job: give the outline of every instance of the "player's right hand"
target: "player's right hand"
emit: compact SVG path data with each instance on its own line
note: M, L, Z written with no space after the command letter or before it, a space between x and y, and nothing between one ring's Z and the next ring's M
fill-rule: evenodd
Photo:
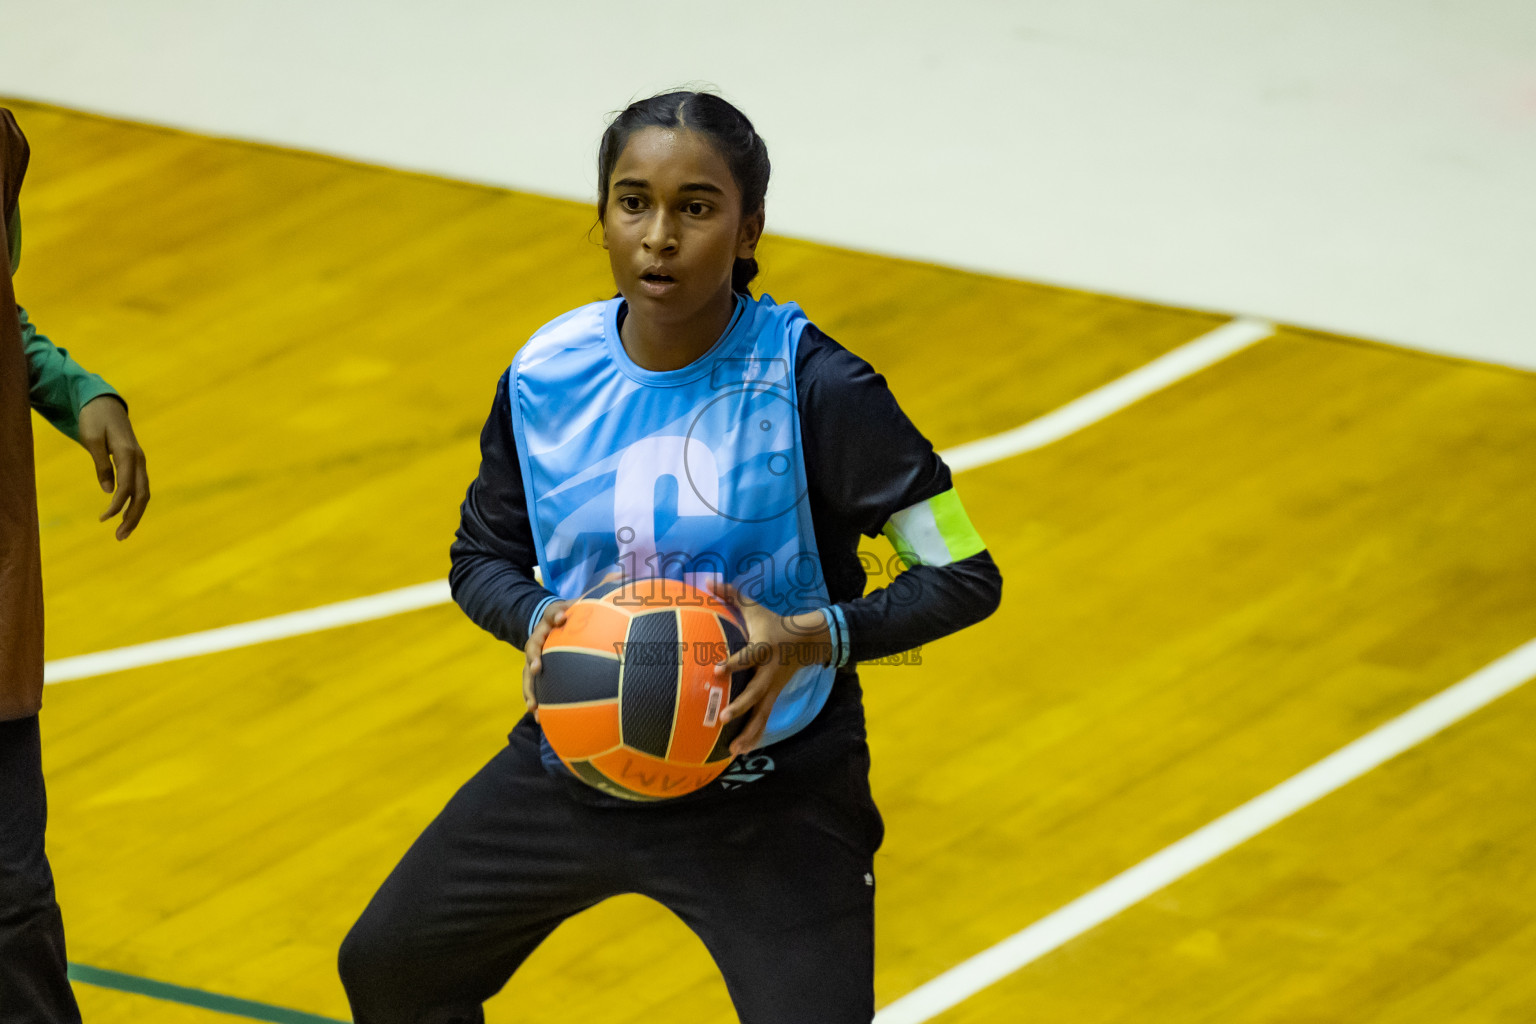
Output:
M538 707L533 688L533 677L540 670L543 645L552 628L565 623L565 610L574 602L568 601L556 601L547 606L540 621L535 627L524 647L525 661L522 677L523 695L528 709L538 721Z

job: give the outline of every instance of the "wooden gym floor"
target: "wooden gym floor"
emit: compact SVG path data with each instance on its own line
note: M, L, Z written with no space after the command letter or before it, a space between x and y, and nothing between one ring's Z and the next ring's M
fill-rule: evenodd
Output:
M1536 376L1284 328L1270 338L1055 445L957 474L957 487L1006 576L1004 606L985 624L922 650L922 664L865 669L876 793L889 827L879 863L877 998L886 1005L1536 636ZM23 201L27 246L16 290L38 326L125 393L151 463L155 498L139 534L121 546L95 518L104 505L85 454L37 420L50 660L169 637L440 579L497 377L530 331L560 311L612 292L588 207L10 102L35 151ZM381 879L457 786L494 752L519 713L519 656L443 605L374 622L51 686L43 717L53 860L74 963L343 1020L348 1012L334 969L336 946ZM1522 688L935 1019L947 1022L1526 1022L1536 1018L1536 693ZM1211 330L1226 319L770 238L762 283L884 371L907 412L941 449L1021 425ZM735 1019L703 946L657 905L626 897L564 925L490 1005L491 1021L722 1022ZM229 1021L207 1009L79 983L89 1021Z

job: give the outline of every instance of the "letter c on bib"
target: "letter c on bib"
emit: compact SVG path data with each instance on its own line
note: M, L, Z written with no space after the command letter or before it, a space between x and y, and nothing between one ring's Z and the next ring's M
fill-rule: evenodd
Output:
M719 500L719 474L713 451L699 439L681 436L654 436L641 439L624 450L617 467L614 488L614 520L621 560L631 555L635 560L630 565L642 564L657 553L655 530L655 485L662 477L671 477L677 482L678 516L715 516ZM627 541L622 539L626 532L631 538Z

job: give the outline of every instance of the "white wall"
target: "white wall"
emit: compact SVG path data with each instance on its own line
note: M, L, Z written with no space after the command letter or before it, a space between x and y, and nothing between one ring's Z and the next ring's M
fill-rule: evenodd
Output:
M715 83L756 120L776 163L769 208L770 230L854 247L1179 304L1254 314L1536 369L1536 1L1522 0L1138 0L890 2L677 0L529 3L488 0L0 0L0 93L585 200L593 192L593 153L607 113L635 97L689 80Z

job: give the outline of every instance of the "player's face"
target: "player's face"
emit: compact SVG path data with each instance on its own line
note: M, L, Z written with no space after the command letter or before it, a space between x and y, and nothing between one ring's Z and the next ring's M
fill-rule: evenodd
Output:
M740 192L725 162L706 137L688 131L651 127L634 134L613 167L603 221L604 239L616 285L635 314L660 323L681 323L717 312L716 308L729 300L733 261L753 255L762 227L762 214L742 217Z

